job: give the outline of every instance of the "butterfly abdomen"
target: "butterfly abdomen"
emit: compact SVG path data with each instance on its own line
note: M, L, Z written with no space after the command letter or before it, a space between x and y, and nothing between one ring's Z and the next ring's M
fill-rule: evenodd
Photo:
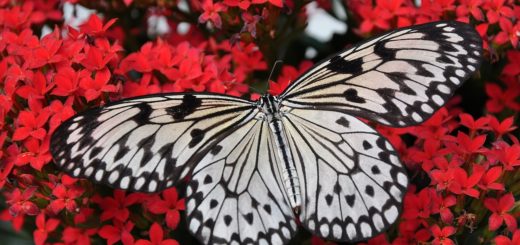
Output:
M301 206L301 197L300 184L294 161L288 143L287 137L281 119L278 102L274 96L270 95L264 95L261 100L261 106L263 109L269 124L270 131L274 137L274 140L276 144L279 161L282 164L279 167L284 185L284 188L292 208L294 209L297 213Z

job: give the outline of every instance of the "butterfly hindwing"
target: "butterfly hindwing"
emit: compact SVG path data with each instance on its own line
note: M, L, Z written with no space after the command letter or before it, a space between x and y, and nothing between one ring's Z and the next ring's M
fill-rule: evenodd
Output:
M195 168L187 192L187 215L189 229L199 240L207 244L278 244L287 243L296 231L296 224L292 211L287 201L280 176L275 153L276 149L266 122L259 120L253 120L244 125L227 137L220 140L200 162Z
M79 114L63 123L51 137L51 151L59 167L76 177L83 177L118 188L139 191L152 192L161 190L174 184L189 172L206 145L214 140L216 136L231 129L252 118L255 108L251 102L237 98L210 94L186 94L165 94L141 97L124 100Z
M482 49L481 38L472 26L457 22L434 22L426 24L402 28L371 39L335 55L330 59L316 65L293 82L280 96L283 105L299 108L303 107L339 111L371 120L387 125L399 127L417 124L427 119L439 108L444 105L458 87L480 66Z
M326 239L342 241L355 241L367 239L385 230L396 221L401 211L402 199L406 190L408 182L405 170L391 144L373 129L355 117L339 112L325 111L306 109L293 109L285 114L284 123L300 180L302 195L302 209L299 217L303 226L315 234Z

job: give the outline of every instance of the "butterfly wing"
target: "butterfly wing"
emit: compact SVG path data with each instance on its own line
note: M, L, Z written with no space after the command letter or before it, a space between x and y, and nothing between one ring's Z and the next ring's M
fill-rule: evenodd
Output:
M164 94L141 97L124 100L79 114L60 125L51 138L51 153L59 167L75 177L84 177L117 188L149 192L158 191L173 185L187 174L220 135L230 131L254 117L258 110L253 103L239 98L210 94Z
M478 33L469 25L457 22L436 22L399 29L369 40L337 54L330 59L316 65L293 82L280 96L283 105L295 108L310 108L339 111L372 120L390 126L405 126L420 123L428 118L450 98L454 91L480 67L482 43Z
M299 217L304 227L317 235L330 240L347 241L355 241L368 239L385 230L396 221L401 210L403 197L407 187L408 181L405 170L401 164L397 154L390 143L373 129L355 117L340 112L305 109L293 109L286 113L283 119L293 157L300 180L302 195L302 207Z
M218 142L193 170L193 175L187 190L187 214L189 230L201 241L205 244L278 244L287 243L294 234L297 228L292 211L288 204L286 195L283 189L275 153L276 149L266 121L262 120L253 120L244 125L225 138Z

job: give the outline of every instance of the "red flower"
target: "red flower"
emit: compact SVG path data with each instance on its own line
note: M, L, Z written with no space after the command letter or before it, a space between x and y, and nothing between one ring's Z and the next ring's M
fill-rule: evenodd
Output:
M14 189L13 192L9 193L7 199L6 203L10 205L9 209L9 213L13 216L17 216L21 214L25 214L33 216L39 214L40 210L33 202L29 201L33 196L37 189L36 187L29 187L22 192L20 189Z
M465 169L459 168L454 168L454 183L450 186L449 190L456 194L464 194L470 196L474 198L479 198L479 191L474 188L480 180L485 170L482 166L473 163L473 171L469 177Z
M10 212L9 210L3 210L1 211L0 212L0 220L2 221L6 221L11 222L11 224L14 230L18 232L20 232L22 229L23 224L24 226L25 216L23 213L21 213L17 216L13 216Z
M436 185L436 189L438 190L442 190L449 189L454 184L455 178L454 168L449 168L445 170L433 170L430 175L432 179Z
M129 212L128 207L137 203L141 202L143 194L139 193L134 193L127 195L124 191L120 190L114 190L114 198L110 197L98 198L95 197L93 201L100 205L103 210L100 219L104 221L114 218L118 221L125 222L128 218L130 213Z
M17 122L18 121L19 125L16 129L13 135L13 140L18 141L23 140L29 137L32 137L36 139L42 140L48 134L44 128L45 123L46 124L49 117L50 117L50 113L45 110L41 110L38 112L32 111L23 111L19 113Z
M256 38L257 36L257 24L263 19L262 16L258 15L253 15L247 12L245 12L241 14L241 18L244 22L244 26L242 27L241 32L248 32L250 33L252 37Z
M513 24L509 19L505 18L500 18L499 24L501 29L501 31L495 36L494 40L497 44L501 45L509 41L514 48L516 48L518 44L519 38L518 39L518 34L520 31L520 25L519 23Z
M95 228L88 229L84 229L72 227L67 227L63 230L62 239L63 241L68 244L85 245L90 245L91 243L90 239L93 235L97 234L97 229Z
M221 3L213 3L213 0L205 0L202 6L204 12L200 15L198 19L199 23L204 23L210 20L216 27L220 29L222 26L222 22L219 13L226 10L226 7Z
M441 194L437 193L433 196L434 202L432 210L432 213L439 213L441 217L441 220L446 223L450 223L452 222L454 217L452 212L450 208L451 207L457 204L457 200L455 196L454 195L450 195L443 197Z
M85 45L85 57L80 61L82 65L86 68L91 71L101 70L107 68L107 64L111 61L117 59L117 52L122 50L121 46L115 44L111 46L107 39L95 39L95 45Z
M489 121L489 118L485 117L480 118L475 121L472 116L466 113L463 113L459 115L462 126L463 125L469 129L470 129L471 132L474 132L478 130L484 129L487 125Z
M441 229L437 224L436 224L429 228L430 229L434 238L432 242L433 245L453 245L455 244L451 239L447 238L452 235L456 232L455 228L451 226L446 226Z
M520 96L520 90L516 89L519 86L512 86L505 90L503 90L499 85L492 83L486 83L485 86L486 93L491 99L486 102L486 109L491 113L498 113L502 111L507 107L516 110L520 110L520 104L516 100L517 97Z
M5 162L2 164L0 164L0 188L1 190L4 186L7 180L8 175L11 174L12 169L15 165L16 158L19 154L19 150L16 144L12 144L14 145L7 146L5 151L0 152L5 158L4 159ZM4 138L7 135L6 132L3 135ZM4 153L9 153L5 155L4 154Z
M185 90L187 89L191 89L197 92L201 92L205 90L205 83L206 81L202 81L196 78L202 77L202 69L201 65L198 60L195 59L198 57L192 57L181 61L178 69L175 69L168 73L167 76L170 80L175 82L181 88Z
M432 195L435 191L429 188L424 188L419 193L415 194L407 193L404 200L404 207L403 218L408 219L426 219L430 217L432 206Z
M82 94L80 94L79 85L82 80L90 78L90 72L87 70L82 70L78 72L74 71L71 67L64 67L58 71L54 78L56 85L52 92L53 95L62 96L78 96Z
M163 199L157 198L149 202L147 206L148 206L149 211L155 214L166 214L165 220L167 225L170 229L175 229L180 221L180 217L179 210L185 210L185 199L178 199L178 194L175 188L170 188L164 191L163 191L161 195Z
M516 145L508 146L504 147L500 152L499 150L499 158L500 162L504 165L506 171L513 171L515 167L520 166L520 145Z
M500 236L495 237L495 241L496 245L515 245L520 244L520 230L516 230L513 234L512 238L510 239L507 237L503 235L498 235Z
M456 12L458 17L467 18L470 13L475 19L480 21L484 20L484 16L481 9L479 7L485 2L482 0L461 0L459 6L457 6Z
M130 233L134 226L134 224L130 221L123 223L114 219L114 225L104 225L99 231L99 236L100 236L108 241L105 242L109 245L111 245L119 241L121 241L123 245L130 245L134 244L134 239L131 233Z
M87 34L87 35L94 36L103 36L108 28L112 25L114 24L117 19L113 19L109 20L104 26L100 18L95 14L91 14L87 22L86 22L80 26L80 31Z
M492 232L497 229L501 226L504 221L509 231L513 232L517 228L517 224L516 220L513 215L508 213L513 207L515 203L514 196L510 193L508 193L498 199L492 198L485 198L484 203L485 207L489 209L492 213L489 219L489 228Z
M48 234L56 229L60 222L59 220L55 219L49 219L46 221L43 213L40 213L36 218L36 226L37 228L33 233L35 245L41 245L45 244Z
M510 76L515 76L520 74L520 51L516 50L510 50L508 51L507 52L507 59L508 61L502 71L502 74Z
M500 20L500 16L510 17L514 17L514 13L512 9L508 6L504 6L506 0L490 0L485 2L484 8L487 12L486 15L490 24L493 24Z
M50 119L49 122L49 134L52 134L57 127L63 122L70 117L75 114L75 112L72 107L73 102L73 98L69 97L64 104L61 101L57 100L52 101L49 107L48 107L51 112L53 114Z
M426 172L430 172L434 166L434 160L438 157L444 158L439 152L440 145L440 141L427 139L423 144L423 149L413 148L408 149L410 155L410 159L415 162L421 164L422 169Z
M489 116L490 120L489 121L489 125L491 128L495 133L497 138L501 137L505 134L515 130L518 126L514 126L514 117L509 117L505 119L501 122L498 121L498 119L492 116Z
M79 197L82 193L82 190L73 187L68 189L64 184L59 184L52 190L52 194L57 198L52 200L49 206L52 211L56 214L60 212L64 207L70 212L75 212L77 207L75 199Z
M58 52L62 45L62 42L58 28L55 28L54 32L46 35L41 39L39 47L30 52L25 55L26 59L25 67L30 68L38 68L46 65L47 64L52 64L62 62L65 58L60 54Z
M141 239L137 241L136 241L135 245L176 245L180 244L175 240L171 239L162 240L164 239L164 233L162 227L158 224L154 222L151 227L149 231L149 233L150 241L145 240Z
M487 170L485 174L482 177L478 186L480 188L483 190L504 190L504 186L502 183L498 183L496 182L501 175L502 173L502 167L498 166L496 166Z
M91 101L97 99L103 92L107 93L116 92L117 88L116 86L108 83L111 77L110 71L108 69L104 69L96 72L95 78L93 79L89 77L80 81L80 87L85 90L85 97L87 101Z
M17 160L16 165L21 166L26 165L24 164L30 163L31 167L32 167L40 172L41 168L51 160L51 156L49 152L49 141L48 137L42 141L35 139L29 139L24 142L24 145L27 151L19 155Z
M376 27L383 30L387 30L391 27L389 21L392 16L386 11L380 8L364 5L360 6L358 12L363 20L360 25L357 31L362 34L371 33Z
M460 132L459 131L456 138L450 135L445 136L446 141L446 145L448 149L450 149L454 152L458 153L460 156L458 157L466 157L471 154L484 152L483 146L486 140L486 135L479 135L471 137L464 133Z
M16 91L17 95L25 99L33 98L36 99L43 99L46 94L54 87L54 82L48 82L44 74L40 71L37 71L33 74L32 79L28 79L25 84L19 87Z

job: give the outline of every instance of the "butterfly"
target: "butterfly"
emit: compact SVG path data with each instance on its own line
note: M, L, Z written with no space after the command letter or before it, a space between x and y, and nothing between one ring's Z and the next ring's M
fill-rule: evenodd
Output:
M51 152L55 162L61 169L75 177L82 177L116 188L144 192L157 192L169 187L190 176L186 192L187 224L190 232L202 242L208 244L283 244L289 242L298 230L297 221L314 235L330 240L350 242L364 240L383 232L399 218L408 182L407 173L392 145L380 134L357 117L364 118L383 125L398 127L416 125L426 120L449 99L457 88L479 68L482 54L482 42L477 32L469 25L457 22L435 22L398 29L378 36L338 53L316 65L293 82L278 96L266 94L256 101L210 93L180 93L158 94L126 99L80 113L60 125L51 138Z

